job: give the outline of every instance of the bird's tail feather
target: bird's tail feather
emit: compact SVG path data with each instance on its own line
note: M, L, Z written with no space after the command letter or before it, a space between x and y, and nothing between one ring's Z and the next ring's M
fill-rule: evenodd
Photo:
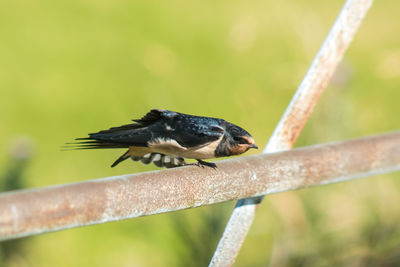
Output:
M129 145L118 143L112 143L104 141L99 140L95 140L88 138L79 138L75 139L79 142L66 143L64 146L61 147L62 150L71 150L92 149L98 149L117 148L125 148L129 147Z
M117 165L121 162L129 158L131 156L127 154L129 154L129 150L126 152L115 161L111 166L111 167L115 167Z

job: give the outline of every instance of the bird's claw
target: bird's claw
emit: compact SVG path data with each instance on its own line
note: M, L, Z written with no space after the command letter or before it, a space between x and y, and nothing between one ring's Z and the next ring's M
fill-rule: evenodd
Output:
M196 163L186 163L185 161L183 166L195 166L203 168L208 167L215 169L217 169L217 165L215 163L207 162L200 160L197 159L198 162Z
M214 169L217 169L217 165L216 164L211 162L207 162L197 159L198 162L197 165L203 168L206 167L204 166L210 167Z

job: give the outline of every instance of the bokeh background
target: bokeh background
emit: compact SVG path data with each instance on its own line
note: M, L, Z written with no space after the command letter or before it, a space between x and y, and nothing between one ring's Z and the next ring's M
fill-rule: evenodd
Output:
M156 169L127 161L112 169L108 166L123 152L119 150L93 151L59 151L64 143L98 130L127 123L132 119L139 118L151 108L163 108L191 114L220 117L243 127L253 134L259 146L263 147L300 82L338 13L344 1L290 0L281 1L249 0L220 1L144 0L58 0L18 1L0 1L0 186L3 191L82 181L97 178ZM254 223L237 260L236 266L400 266L400 173L342 183L268 196L260 207ZM229 203L58 232L0 243L0 266L205 266L211 257L234 204ZM307 124L296 146L309 145L396 130L400 124L400 39L399 2L395 0L376 1L345 56L344 60Z

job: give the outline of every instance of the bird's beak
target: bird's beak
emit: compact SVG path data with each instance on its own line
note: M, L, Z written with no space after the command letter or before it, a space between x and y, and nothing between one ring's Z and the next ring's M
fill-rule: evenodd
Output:
M252 144L248 147L258 149L258 146L254 144Z

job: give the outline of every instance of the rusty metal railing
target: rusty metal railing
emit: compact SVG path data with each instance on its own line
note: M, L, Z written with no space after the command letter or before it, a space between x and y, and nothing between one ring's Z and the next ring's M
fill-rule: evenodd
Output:
M112 177L83 182L22 191L11 192L0 194L0 240L5 240L87 225L95 224L189 208L243 198L253 197L306 187L330 183L383 173L400 170L400 131L371 137L314 146L270 154L264 154L220 161L217 170L192 166L173 169Z
M315 58L289 105L268 142L262 153L268 153L292 148L319 98L335 71L344 54L372 3L372 0L348 0L345 4ZM242 199L238 201L234 209L211 261L209 266L229 266L233 264L255 216L256 210L256 205L262 201L262 198L253 198L251 199Z

